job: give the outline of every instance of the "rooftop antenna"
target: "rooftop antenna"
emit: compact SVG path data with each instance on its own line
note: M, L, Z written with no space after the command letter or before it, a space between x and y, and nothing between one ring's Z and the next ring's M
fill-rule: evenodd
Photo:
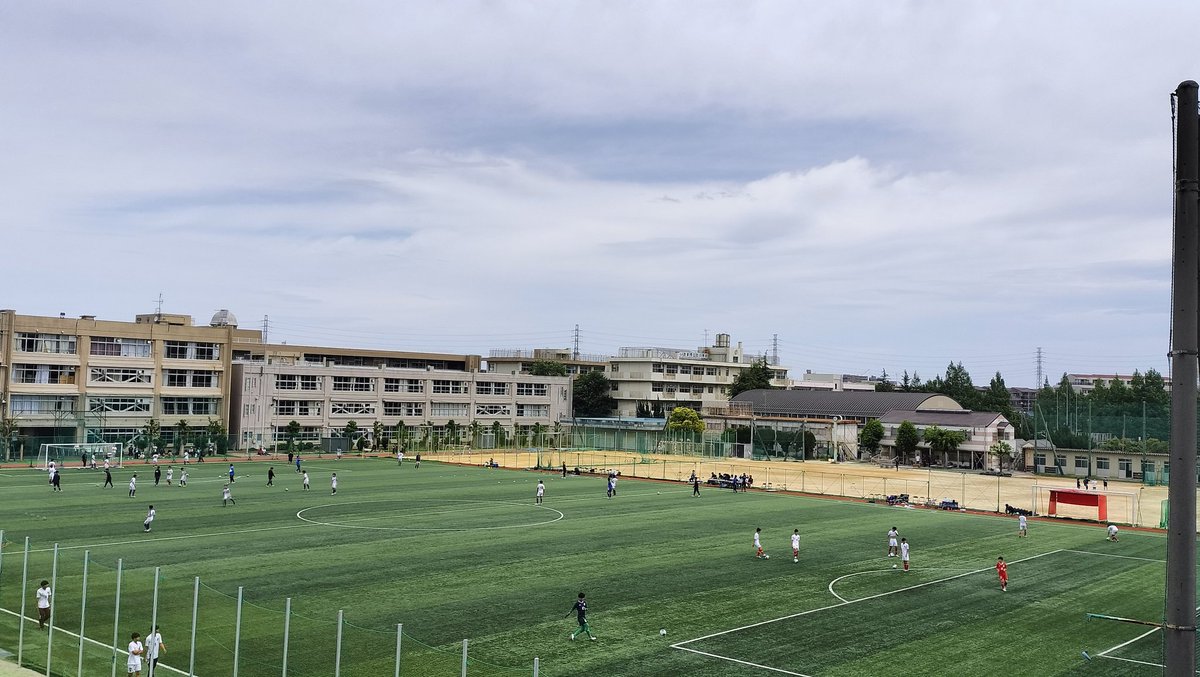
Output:
M573 351L572 360L579 360L580 350L579 351L580 336L579 325L576 322L574 329L574 334Z
M163 295L161 290L157 298L155 313L155 322L162 322L162 315Z

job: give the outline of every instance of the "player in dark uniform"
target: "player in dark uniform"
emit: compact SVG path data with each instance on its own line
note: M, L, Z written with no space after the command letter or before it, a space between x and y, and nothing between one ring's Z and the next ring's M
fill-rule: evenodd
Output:
M570 636L570 640L574 640L579 633L586 633L591 640L597 639L591 632L586 618L587 608L587 603L585 597L585 593L580 592L577 600L567 615L568 617L572 610L577 613L577 619L579 626Z
M269 467L267 477L267 487L273 486L273 480L275 475L273 467Z

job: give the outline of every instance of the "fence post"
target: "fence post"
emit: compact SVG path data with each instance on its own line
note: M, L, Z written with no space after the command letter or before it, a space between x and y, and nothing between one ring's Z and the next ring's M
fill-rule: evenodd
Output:
M965 508L967 507L965 499L965 479L966 473L960 473L961 481L961 490L962 500L959 507Z
M538 677L539 673L539 661L538 657L534 657L533 673L533 677Z
M27 590L27 577L29 550L29 536L25 538L24 550L23 569L21 587L21 604L20 615L18 619L19 628L17 665L22 666L23 642L23 638L25 623L25 617Z
M56 605L53 595L53 591L57 589L57 569L59 544L55 543L53 552L51 585L52 595L49 608L49 626L47 636L47 660L46 673L47 677L51 677L51 656L53 643L54 617L54 612Z
M147 639L147 649L149 646L150 642L154 640L157 629L157 619L160 567L155 567L154 574L154 584L152 598L152 617L150 635ZM146 658L148 665L148 673L149 677L153 677L155 672L153 658L148 654ZM154 653L157 654L157 648Z
M462 644L461 677L467 677L468 663L468 640L464 638Z
M195 649L195 641L197 625L198 595L199 593L200 579L198 575L194 579L194 586L191 630L189 656L189 664L188 673L189 677L194 677Z
M233 666L232 673L233 677L237 677L238 673L238 669L240 645L240 632L242 611L243 593L244 587L239 585L238 590L236 616L235 633L233 657Z
M401 654L402 632L402 624L397 624L397 635L395 661L395 677L400 677L401 671Z
M111 673L112 677L116 677L117 672L117 657L119 637L120 602L123 565L123 560L118 558L117 567L115 601L113 621L113 633Z
M85 620L87 604L87 591L89 556L90 551L85 550L84 563L82 581L80 626L77 667L77 677L83 677L83 662L85 627Z
M290 625L290 614L292 598L288 596L285 603L284 633L283 642L282 673L282 677L286 677L287 672L288 652Z
M340 668L341 652L343 625L343 610L339 609L338 614L336 639L335 654L335 666L334 677L340 677Z

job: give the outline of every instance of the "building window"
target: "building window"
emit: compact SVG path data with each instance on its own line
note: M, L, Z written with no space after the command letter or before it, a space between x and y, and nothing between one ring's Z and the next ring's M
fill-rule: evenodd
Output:
M165 341L164 357L171 359L217 360L220 354L219 345L214 343L201 342Z
M1077 470L1082 470L1086 471L1089 469L1090 465L1086 456L1074 456L1074 465Z
M652 363L652 373L664 373L664 365L661 363Z
M346 415L356 416L363 415L374 415L375 411L375 402L344 402L334 401L330 403L331 415L341 416Z
M430 404L430 415L433 417L456 418L467 418L469 410L469 403L434 402Z
M1044 467L1046 464L1046 455L1043 453L1036 453L1034 456L1034 463L1035 467Z
M665 364L665 374L677 374L679 370L678 365L674 364Z
M151 398L147 397L132 398L128 397L88 397L88 411L93 412L118 413L145 414L150 413Z
M33 395L11 395L11 412L14 416L21 415L51 414L58 413L68 413L74 411L76 400L75 396Z
M1105 457L1099 457L1095 459L1095 463L1097 470L1110 470L1110 460Z
M664 387L663 383L659 382L653 382L651 388L652 386L652 392L664 392Z
M1132 459L1118 459L1118 470L1121 475L1128 476L1132 471Z
M509 394L509 384L502 382L487 382L485 381L476 383L476 394L481 395L488 395L505 396Z
M57 334L17 333L17 351L22 352L54 353L61 354L76 354L77 337Z
M403 380L396 378L385 378L384 381L383 392L388 393L401 392Z
M299 375L299 389L306 391L318 391L322 390L320 376L314 375Z
M548 396L548 385L543 383L518 383L516 390L517 396Z
M217 414L218 398L186 397L165 397L161 398L163 415L198 415L209 416Z
M89 383L117 383L148 385L152 382L150 371L146 369L91 367L89 371Z
M404 408L404 417L422 417L424 409L423 403L413 402L405 403Z
M165 385L169 387L185 387L208 388L216 387L218 382L216 371L165 369L164 374Z
M71 365L25 364L14 364L12 368L12 379L14 383L34 384L75 384L76 367Z
M549 405L539 404L540 405L528 404L517 404L517 417L530 417L545 418L549 417Z
M275 375L275 389L280 390L297 390L297 375L280 374Z
M375 379L370 377L333 376L333 391L338 392L374 392L375 388Z
M475 417L507 417L511 416L511 405L503 404L476 404Z
M322 409L322 401L298 400L274 400L275 412L277 416L320 416Z
M432 393L437 394L464 394L467 392L466 383L462 381L440 380L433 380Z
M146 358L151 356L151 341L143 339L134 339L115 337L91 337L89 349L90 355L97 356L129 357L134 358Z
M717 369L714 367L705 367L705 375L712 376L717 376Z

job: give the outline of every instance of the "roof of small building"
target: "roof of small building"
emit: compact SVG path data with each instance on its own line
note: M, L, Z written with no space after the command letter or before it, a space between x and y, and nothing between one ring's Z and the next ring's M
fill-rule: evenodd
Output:
M989 426L998 419L1003 419L1002 415L996 412L975 411L967 410L929 410L919 411L898 409L890 411L880 418L881 423L890 424L899 424L906 420L918 426L961 427L980 428Z
M821 417L843 416L861 418L878 418L893 410L920 410L934 408L945 410L963 409L956 401L944 395L931 393L848 391L766 390L760 389L743 392L731 399L736 402L750 402L755 415L809 415Z

